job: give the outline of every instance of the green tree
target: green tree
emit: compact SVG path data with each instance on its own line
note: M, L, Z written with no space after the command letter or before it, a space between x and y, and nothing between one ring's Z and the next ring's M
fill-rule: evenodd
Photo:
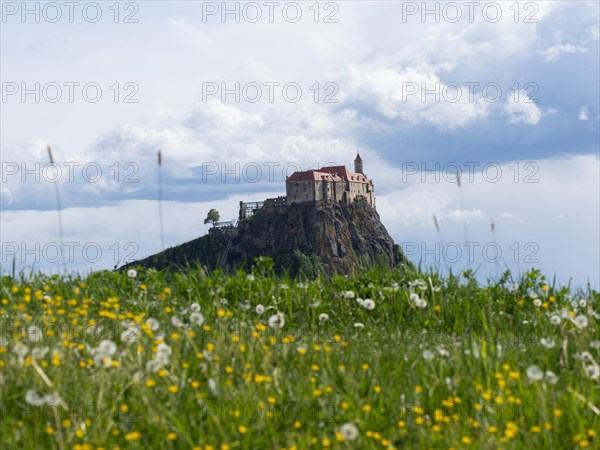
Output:
M204 221L204 225L210 222L214 227L214 224L220 220L220 216L219 212L215 209L213 208L208 212L207 216Z

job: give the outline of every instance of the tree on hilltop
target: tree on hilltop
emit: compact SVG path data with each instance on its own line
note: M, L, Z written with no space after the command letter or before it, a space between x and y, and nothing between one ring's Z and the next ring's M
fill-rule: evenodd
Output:
M215 209L213 208L208 212L207 216L204 221L204 224L210 223L214 226L216 222L220 221L220 216L219 212Z

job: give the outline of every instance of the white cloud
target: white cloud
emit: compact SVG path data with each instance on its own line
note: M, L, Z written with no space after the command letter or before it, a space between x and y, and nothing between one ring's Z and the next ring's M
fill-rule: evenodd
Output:
M588 109L586 106L582 106L584 107L581 107L580 112L578 118L581 121L587 121L589 117L588 113Z
M504 106L504 111L509 117L509 122L512 124L516 124L523 123L529 125L536 125L540 120L543 114L541 109L530 99L525 91L520 91L519 95L515 97L514 95L509 96Z
M562 54L587 53L588 49L584 47L578 45L566 44L561 44L549 48L545 50L540 52L544 58L544 62L556 62Z
M504 212L499 215L499 220L500 218L503 222L510 223L523 223L523 222L518 215L510 212Z
M373 109L384 118L396 121L408 126L414 126L420 124L431 124L442 130L464 127L487 116L489 105L481 96L471 99L465 86L446 85L435 73L421 71L410 67L400 70L389 67L377 67L372 64L348 65L342 83L346 88L341 98L342 104L348 107L355 105L360 109Z
M456 209L447 212L446 217L452 221L461 223L464 221L467 223L478 222L482 222L491 223L491 218L486 216L485 212L481 209L467 210Z

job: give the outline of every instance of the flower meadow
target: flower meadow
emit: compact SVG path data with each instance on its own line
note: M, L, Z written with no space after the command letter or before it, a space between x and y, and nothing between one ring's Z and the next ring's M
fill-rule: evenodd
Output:
M4 276L1 283L0 389L1 407L0 444L2 448L53 449L310 449L467 448L478 449L599 448L600 412L600 297L597 291L559 287L534 270L513 279L509 273L482 286L470 271L441 278L435 273L376 269L353 276L304 281L274 276L270 260L259 260L249 273L206 273L198 268L172 273L144 269L76 275Z

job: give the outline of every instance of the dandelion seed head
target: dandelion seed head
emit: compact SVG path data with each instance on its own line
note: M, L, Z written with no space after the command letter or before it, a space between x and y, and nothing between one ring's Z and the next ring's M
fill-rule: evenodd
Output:
M373 300L371 299L365 299L363 302L362 306L366 309L368 310L372 310L375 308L375 304Z
M152 331L155 331L159 329L160 325L160 324L157 319L152 318L148 318L146 321L146 322Z
M587 317L583 315L579 315L573 319L573 323L580 329L586 328L587 327L589 322Z
M550 371L546 371L545 373L545 377L547 381L551 384L556 384L558 381L558 377L554 372Z
M191 323L195 325L202 325L202 324L204 321L204 316L199 312L192 312L189 318Z
M555 346L555 341L552 339L541 338L540 341L543 346L547 348L554 348Z
M26 393L25 397L25 401L29 404L36 406L40 406L44 404L44 401L42 396L36 391L32 390L28 390Z
M174 327L179 328L183 327L184 325L183 321L178 317L176 316L172 316L171 319L171 323Z
M279 312L270 317L268 321L269 326L274 329L279 329L283 327L285 323L285 319L283 313Z
M544 372L536 365L532 365L527 368L526 374L527 373L528 378L534 381L538 381L542 379L544 375Z
M98 348L98 352L104 355L106 355L110 356L114 354L116 352L117 348L116 344L113 341L109 340L103 340L99 343Z
M344 440L349 441L353 441L357 439L359 434L358 428L352 423L344 423L340 428L340 433L344 439Z
M600 378L600 366L599 366L595 364L592 364L588 365L584 365L584 371L587 376L592 380L596 380Z

